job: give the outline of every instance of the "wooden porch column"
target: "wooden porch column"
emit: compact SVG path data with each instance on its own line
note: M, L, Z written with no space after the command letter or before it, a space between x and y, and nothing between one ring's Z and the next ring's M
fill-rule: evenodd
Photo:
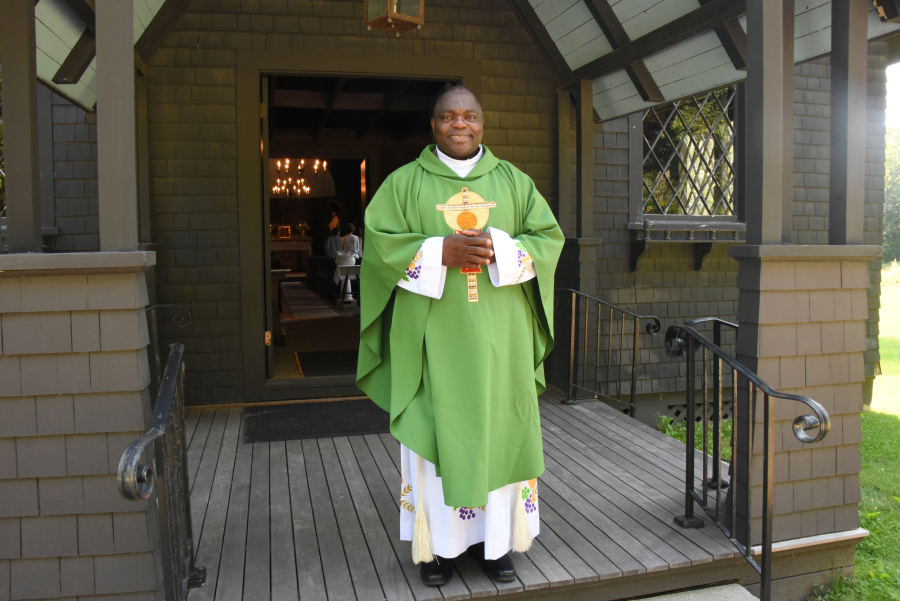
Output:
M133 12L133 0L96 0L96 24L98 140L98 176L100 247L104 251L137 251L138 241L135 111L135 84Z
M863 244L865 153L867 73L867 28L869 3L864 0L832 0L831 55L831 118L829 244L836 245Z
M557 155L558 164L557 169L557 214L560 225L565 235L571 235L574 231L574 210L572 206L571 173L571 132L570 128L571 108L571 94L569 90L562 89L557 91L558 124L557 131L558 150Z
M593 207L594 189L593 168L594 164L593 125L593 80L580 80L576 92L577 103L576 128L576 145L577 151L576 174L577 199L576 206L576 237L581 238L593 230Z
M780 244L783 240L784 202L792 202L785 199L784 170L791 167L792 149L790 155L785 158L785 136L792 136L792 121L785 122L785 53L784 12L787 5L793 8L793 0L749 0L747 4L748 62L746 89L746 171L745 206L747 229L747 244ZM791 43L791 66L793 50Z
M782 216L781 220L782 232L781 240L782 244L790 244L792 240L793 220L793 150L794 84L794 0L783 0L782 59L783 64L782 79L782 118L783 122L782 143Z
M11 253L42 252L39 181L35 30L35 18L34 3L17 0L0 0L0 36L2 40L3 110L5 157L8 247Z

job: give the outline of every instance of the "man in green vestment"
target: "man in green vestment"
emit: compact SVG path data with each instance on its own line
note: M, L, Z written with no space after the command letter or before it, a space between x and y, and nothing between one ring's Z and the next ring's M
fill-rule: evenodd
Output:
M468 548L489 575L502 581L516 578L507 551L524 549L538 530L536 479L544 469L537 397L545 390L543 363L553 345L552 318L554 274L564 237L547 203L528 176L508 162L497 159L482 143L482 105L469 89L457 85L445 91L435 103L432 125L436 145L425 148L417 160L388 175L366 210L367 243L361 269L362 316L358 372L358 385L391 416L391 432L402 444L401 538L413 541L414 560L421 563L425 584L443 584L453 574L443 557L454 557Z

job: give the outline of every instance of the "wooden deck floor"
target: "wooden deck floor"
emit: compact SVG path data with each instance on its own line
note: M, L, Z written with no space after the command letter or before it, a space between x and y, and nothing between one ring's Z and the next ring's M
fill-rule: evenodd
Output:
M511 583L495 583L482 574L476 563L464 556L454 560L456 575L448 585L438 588L424 587L410 558L410 543L399 541L399 444L390 434L253 444L240 443L242 410L190 411L187 418L193 526L197 545L197 565L208 568L207 586L190 591L190 601L216 600L371 599L463 599L579 584L676 569L735 557L734 548L712 523L699 530L683 530L673 523L673 516L683 512L683 445L596 402L564 407L547 395L540 400L547 471L539 481L541 531L528 554L512 554L519 580Z

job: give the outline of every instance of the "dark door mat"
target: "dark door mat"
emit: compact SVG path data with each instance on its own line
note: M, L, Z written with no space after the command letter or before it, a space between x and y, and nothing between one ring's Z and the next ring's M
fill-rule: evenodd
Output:
M390 415L368 399L356 400L291 404L244 409L243 443L270 442L315 438L385 433L390 431Z

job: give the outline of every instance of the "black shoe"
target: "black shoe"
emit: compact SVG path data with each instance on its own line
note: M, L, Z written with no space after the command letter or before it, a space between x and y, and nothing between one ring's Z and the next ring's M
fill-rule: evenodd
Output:
M433 561L425 563L421 563L420 574L424 584L430 586L438 586L446 584L451 578L453 574L452 568L449 560L436 556Z
M479 543L468 548L468 554L479 563L484 573L491 578L500 582L510 582L516 579L516 570L508 554L506 554L495 560L491 560L485 559L484 552L484 543Z

